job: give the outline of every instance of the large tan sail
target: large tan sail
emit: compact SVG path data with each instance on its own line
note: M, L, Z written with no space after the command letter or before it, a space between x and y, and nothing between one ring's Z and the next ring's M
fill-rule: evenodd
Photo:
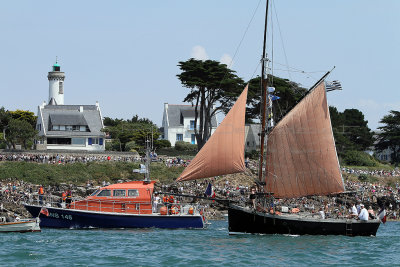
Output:
M244 158L245 118L245 113L247 97L248 85L246 87L232 108L228 113L225 118L207 142L198 153L195 157L185 169L176 181L184 181L211 177L215 176L241 172L245 170Z
M289 198L310 195L325 195L344 191L344 186L341 174L333 136L324 82L322 82L294 107L276 126L268 136L266 159L266 192L273 192L275 197L280 198L284 197Z

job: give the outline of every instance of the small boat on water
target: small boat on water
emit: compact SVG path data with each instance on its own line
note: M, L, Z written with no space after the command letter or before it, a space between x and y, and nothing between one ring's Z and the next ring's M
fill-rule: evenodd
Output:
M52 202L47 202L42 205L38 203L25 203L25 208L34 216L40 216L40 227L81 229L82 228L148 228L152 227L159 228L204 228L206 223L203 215L203 211L200 207L193 205L178 203L158 203L155 199L154 194L154 181L131 181L102 187L97 190L91 195L82 200L73 201L69 204Z
M41 230L39 224L40 220L39 218L29 219L21 219L17 221L11 222L6 222L4 217L0 217L0 232L40 232Z

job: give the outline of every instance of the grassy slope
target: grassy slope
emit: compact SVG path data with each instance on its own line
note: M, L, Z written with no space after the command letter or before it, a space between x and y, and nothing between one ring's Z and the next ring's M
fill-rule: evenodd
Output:
M84 184L87 180L116 182L121 179L139 180L143 180L143 174L133 173L133 169L139 168L139 163L120 162L86 163L88 164L79 163L60 165L55 165L20 162L0 162L0 181L5 180L9 178L21 180L36 184L54 184L65 183ZM152 163L150 169L152 180L159 180L162 182L171 182L178 177L183 168L167 168L163 163Z
M5 180L9 178L21 180L35 184L45 184L43 185L64 183L85 184L87 180L97 181L98 182L107 181L112 183L122 179L137 180L143 180L143 174L133 173L133 169L140 168L139 163L123 162L93 162L85 164L81 163L68 164L64 165L55 165L20 162L0 162L0 181ZM151 163L150 170L150 176L151 180L157 180L163 183L172 183L180 174L184 168L182 167L174 167L168 168L162 163ZM391 177L381 178L368 175L366 182L387 184L392 186L400 181L400 177ZM344 174L344 179L349 180L358 181L358 175L350 174ZM225 178L230 179L240 182L240 179L234 175ZM352 167L359 169L371 169L373 168Z

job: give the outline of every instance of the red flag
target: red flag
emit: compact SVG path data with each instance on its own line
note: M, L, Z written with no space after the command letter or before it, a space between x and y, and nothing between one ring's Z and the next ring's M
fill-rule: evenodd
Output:
M378 213L378 217L381 221L381 222L385 223L386 221L386 212L384 208Z
M48 212L47 208L42 207L40 211L40 213L46 215L44 216L49 216L49 210Z

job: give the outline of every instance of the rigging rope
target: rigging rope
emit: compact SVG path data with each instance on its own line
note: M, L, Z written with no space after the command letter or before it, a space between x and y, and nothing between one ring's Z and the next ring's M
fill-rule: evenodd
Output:
M281 39L283 51L284 52L285 60L288 67L289 65L288 61L285 47L280 26L277 13L275 3L275 1L272 1L273 8L275 15L275 17L277 22L279 33ZM288 74L291 81L292 79L290 72L288 72Z
M237 55L240 48L247 33L253 20L261 2L261 0L259 0L259 1L248 24L238 45L233 56L231 61L227 67L228 67L229 70L233 62ZM218 86L221 86L222 82L225 78L228 72L228 70L227 70L224 75L223 79L220 81L220 85Z

